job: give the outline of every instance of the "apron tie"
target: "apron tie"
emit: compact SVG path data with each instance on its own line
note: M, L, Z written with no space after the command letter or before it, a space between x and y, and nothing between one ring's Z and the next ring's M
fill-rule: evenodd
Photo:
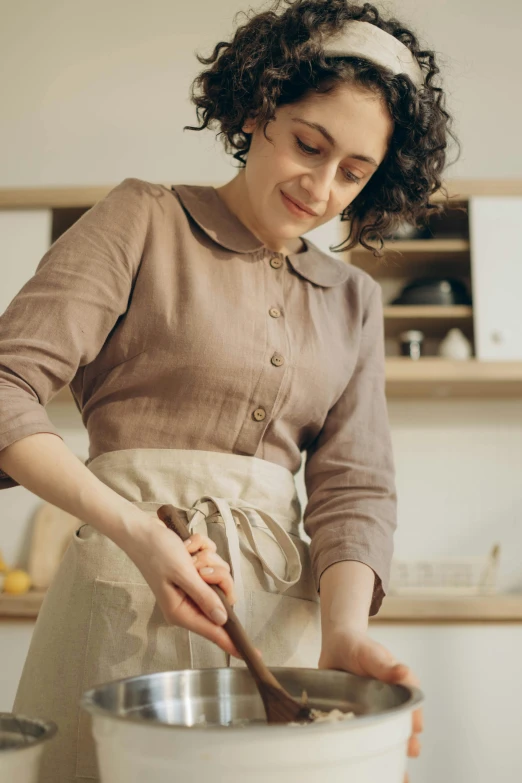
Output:
M278 522L265 512L247 504L239 506L229 503L226 499L213 496L201 496L187 512L190 531L199 532L199 526L204 535L208 535L207 524L211 517L218 516L223 520L225 530L229 562L237 593L237 602L234 608L242 624L246 621L245 594L240 563L240 544L237 528L242 530L252 550L260 562L264 572L271 577L277 589L283 592L298 582L301 576L302 568L299 552L290 536ZM262 520L279 546L285 559L285 573L282 577L272 569L261 553L254 536L250 514L255 521L256 516ZM209 501L215 507L216 511L209 508Z

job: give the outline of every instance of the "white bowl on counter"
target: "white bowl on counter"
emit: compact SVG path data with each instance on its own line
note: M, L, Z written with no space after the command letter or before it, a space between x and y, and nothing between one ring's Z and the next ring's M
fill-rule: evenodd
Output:
M81 704L91 715L102 783L142 783L145 779L159 783L170 783L174 780L192 783L210 780L214 783L315 783L322 780L334 783L403 783L408 739L411 733L411 713L424 699L418 689L386 684L338 671L280 668L271 669L283 686L298 699L305 689L311 706L327 711L337 708L344 712L355 712L355 718L334 723L314 723L302 726L266 724L262 702L248 670L240 668L164 672L121 680L100 686L85 693Z
M41 757L45 749L45 743L57 733L57 727L53 722L30 718L12 713L0 712L0 781L7 783L37 783Z

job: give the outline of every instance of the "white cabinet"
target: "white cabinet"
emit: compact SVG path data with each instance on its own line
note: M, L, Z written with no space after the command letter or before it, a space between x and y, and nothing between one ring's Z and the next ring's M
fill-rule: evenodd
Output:
M424 706L425 730L421 736L422 750L420 758L411 762L410 777L413 783L515 783L522 780L522 752L520 746L520 706L522 699L522 681L518 674L522 647L522 626L497 624L482 625L386 625L377 623L370 626L370 635L389 649L400 660L411 666L420 679L426 701Z
M519 236L522 226L522 197L470 197L469 209L474 325L476 357L481 360L522 360L522 244Z

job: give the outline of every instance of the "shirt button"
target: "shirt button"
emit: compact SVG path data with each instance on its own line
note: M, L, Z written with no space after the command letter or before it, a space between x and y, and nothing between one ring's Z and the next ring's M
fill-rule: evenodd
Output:
M263 421L266 417L266 413L264 409L262 408L257 408L253 413L253 418L257 421Z
M270 261L270 266L275 269L279 269L283 264L283 260L277 257L273 257Z
M282 355L276 353L272 356L271 361L271 362L274 366L278 367L284 364L284 359Z
M272 318L279 318L281 315L281 311L277 308L270 308L269 313Z

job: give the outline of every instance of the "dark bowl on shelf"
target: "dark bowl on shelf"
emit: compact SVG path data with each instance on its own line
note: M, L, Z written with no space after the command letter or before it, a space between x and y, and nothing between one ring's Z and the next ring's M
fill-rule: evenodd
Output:
M392 305L438 305L443 306L466 305L471 305L471 298L465 284L459 280L447 278L448 279L426 279L416 280L406 285L398 297L391 302Z

